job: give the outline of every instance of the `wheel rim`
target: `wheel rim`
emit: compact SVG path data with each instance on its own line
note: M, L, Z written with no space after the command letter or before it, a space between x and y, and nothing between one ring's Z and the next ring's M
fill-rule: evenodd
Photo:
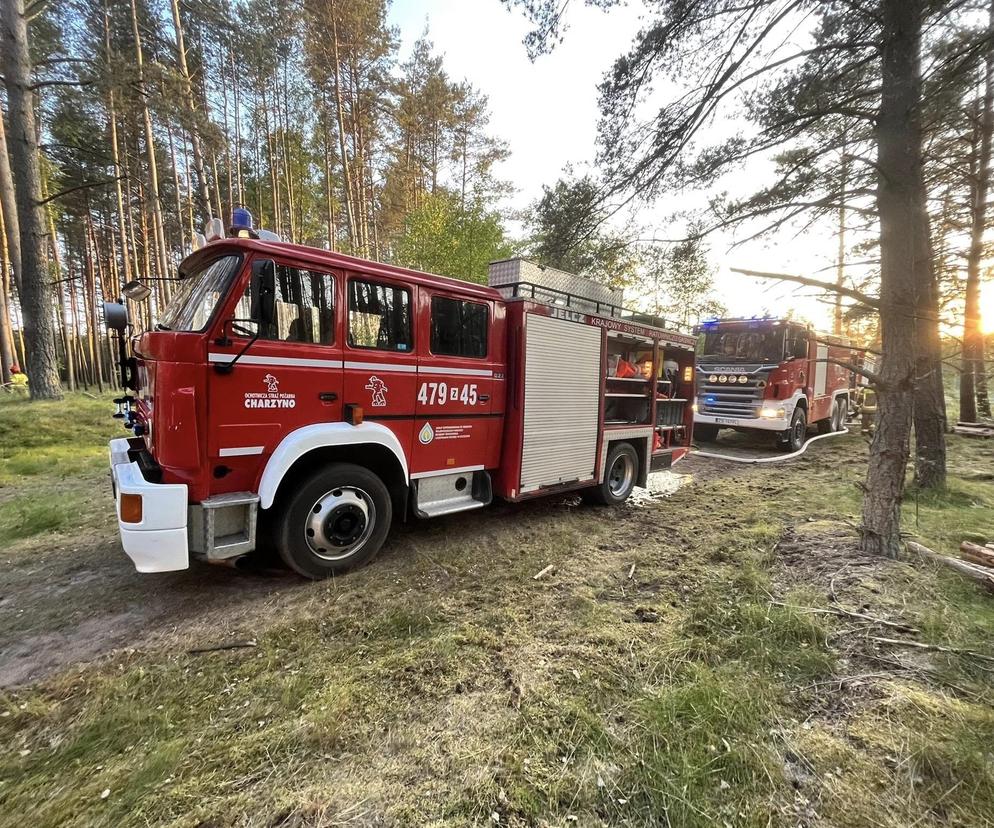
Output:
M799 448L803 441L805 430L805 420L799 416L794 422L792 433L792 443L795 448Z
M304 537L310 549L316 556L329 561L341 560L354 554L364 546L372 533L376 516L375 507L368 493L356 487L345 486L336 488L324 494L312 505L304 524Z
M634 481L635 471L635 465L630 455L622 454L615 459L608 476L608 487L612 496L619 497L628 493Z

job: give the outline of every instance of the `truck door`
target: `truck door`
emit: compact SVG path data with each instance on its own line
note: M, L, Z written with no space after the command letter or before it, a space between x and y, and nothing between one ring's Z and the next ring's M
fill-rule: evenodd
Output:
M350 272L347 283L348 310L344 368L344 404L362 406L365 420L380 422L395 433L409 461L414 419L417 370L413 320L414 289L408 282Z
M209 340L208 359L214 370L210 371L208 415L209 428L208 445L211 462L228 468L238 480L227 479L221 490L251 489L252 479L241 481L240 474L259 469L259 455L268 457L282 438L297 428L319 422L342 420L342 353L337 292L341 286L341 274L287 261L276 261L276 318L250 345L250 334L257 332L255 323L250 322L253 286L249 280L228 320L221 320L220 335ZM240 354L230 371L223 368Z
M493 319L493 303L482 299L471 299L439 290L422 287L418 318L427 321L420 326L414 450L411 473L480 469L487 465L489 448L500 440L500 417L493 417L494 373L497 368L497 344L491 334Z

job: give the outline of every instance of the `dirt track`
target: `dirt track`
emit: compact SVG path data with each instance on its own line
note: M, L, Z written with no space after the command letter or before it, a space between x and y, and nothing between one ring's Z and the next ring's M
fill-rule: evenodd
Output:
M70 665L92 661L114 650L123 648L174 647L189 649L221 640L261 615L279 611L282 605L307 599L316 587L279 568L241 570L195 563L187 571L154 575L136 573L118 545L106 481L99 478L85 481L93 490L92 506L105 512L106 528L60 539L55 544L37 539L6 561L0 577L0 688L19 686L45 677ZM469 545L481 536L500 532L510 516L519 515L554 522L563 508L574 508L575 495L519 504L496 504L469 517L457 515L437 521L448 543L456 547ZM424 525L416 522L394 528L392 538L372 568L384 566L382 562L417 556ZM691 482L745 469L741 465L690 457L675 468ZM674 487L672 476L655 476L649 490L639 490L626 508L633 509L664 496ZM767 455L771 449L763 442L750 441L736 434L721 442L739 454ZM602 520L614 520L610 511L603 511Z

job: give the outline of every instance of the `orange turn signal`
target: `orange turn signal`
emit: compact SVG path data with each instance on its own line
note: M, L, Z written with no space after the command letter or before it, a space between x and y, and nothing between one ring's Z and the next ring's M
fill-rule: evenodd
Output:
M345 420L355 427L363 422L364 414L363 407L356 405L345 405Z
M143 503L141 495L129 494L122 494L120 500L120 518L122 522L129 523L141 523L143 516Z

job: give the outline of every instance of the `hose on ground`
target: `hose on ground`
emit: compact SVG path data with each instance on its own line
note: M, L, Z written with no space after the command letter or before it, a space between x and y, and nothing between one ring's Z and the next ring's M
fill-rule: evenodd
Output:
M783 455L777 455L765 457L754 457L748 458L701 451L692 451L690 455L750 464L781 462L800 456L805 452L809 445L819 440L831 437L839 436L850 433L848 429L843 429L837 432L819 435L809 438L799 450Z

